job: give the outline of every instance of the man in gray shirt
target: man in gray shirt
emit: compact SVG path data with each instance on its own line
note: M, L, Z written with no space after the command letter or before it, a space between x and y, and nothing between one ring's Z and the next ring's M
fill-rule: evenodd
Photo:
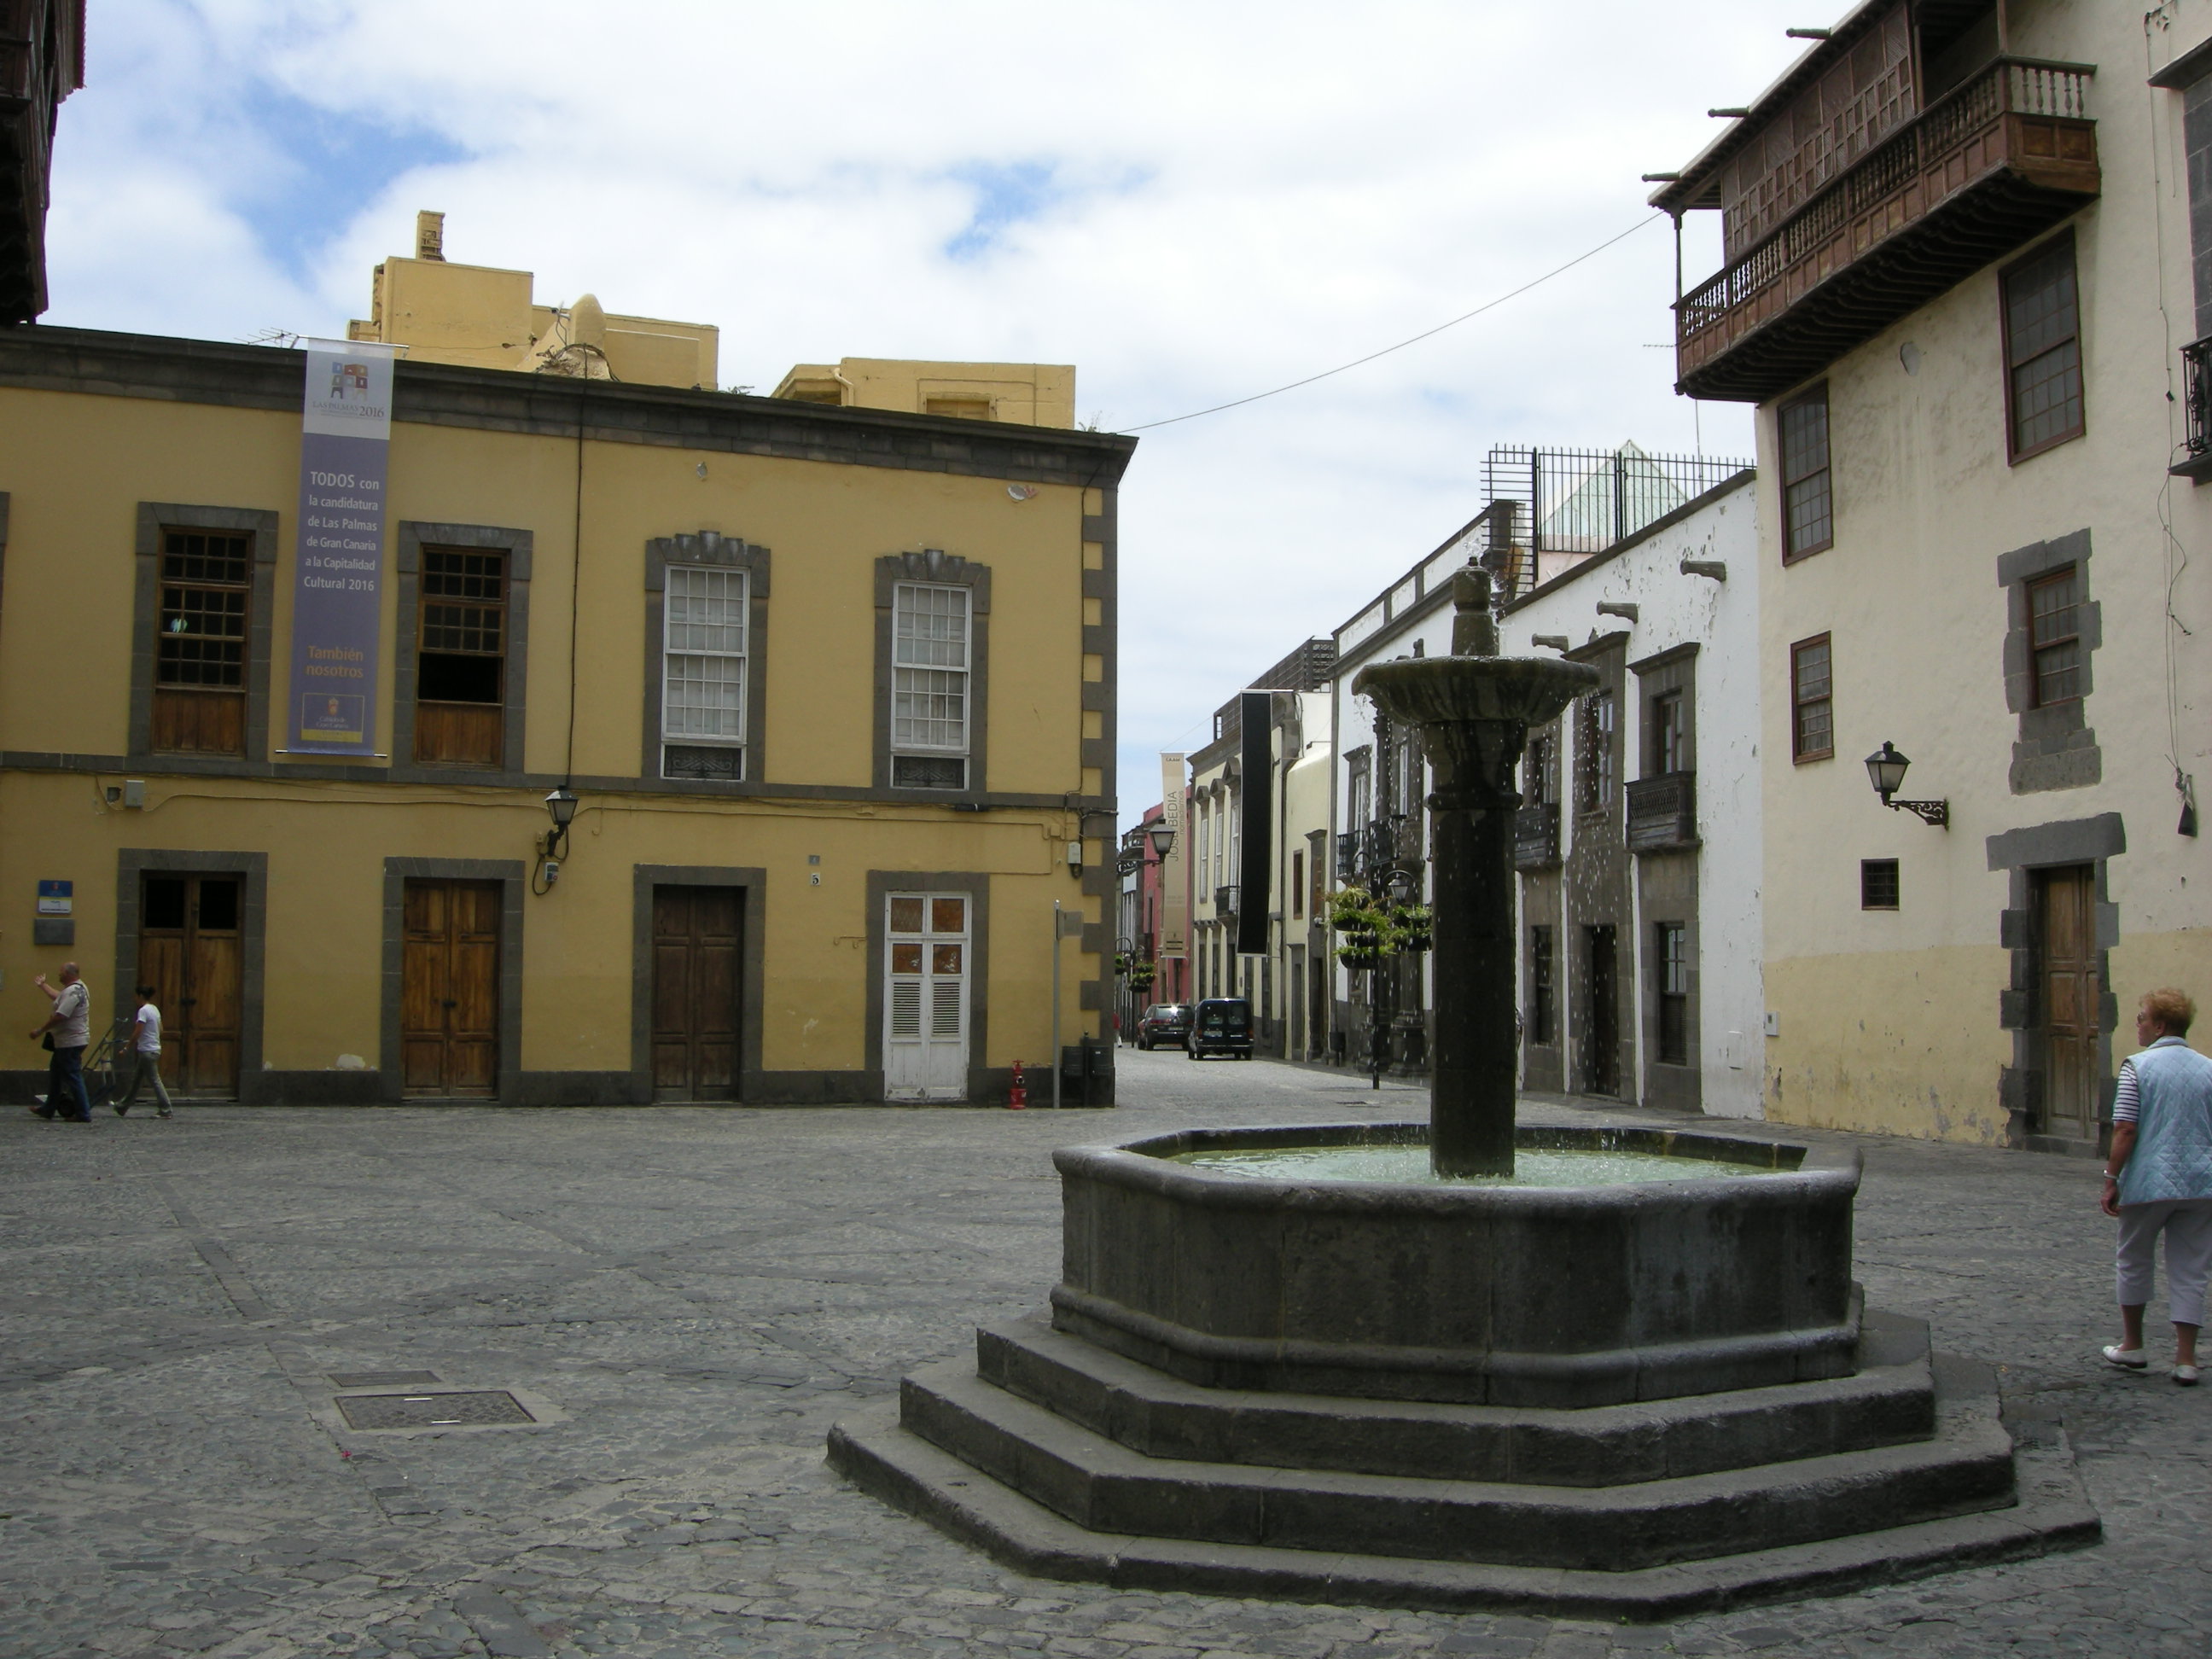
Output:
M47 1020L30 1034L34 1040L52 1035L52 1054L49 1069L49 1090L43 1104L32 1109L35 1115L52 1120L58 1115L71 1121L90 1122L90 1103L82 1077L82 1060L89 1041L89 993L74 961L62 964L59 986L50 983L42 973L33 981L55 1005Z

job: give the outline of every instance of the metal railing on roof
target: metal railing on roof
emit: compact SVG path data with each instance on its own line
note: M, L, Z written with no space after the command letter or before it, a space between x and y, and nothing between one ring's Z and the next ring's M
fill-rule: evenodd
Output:
M1514 501L1518 507L1510 540L1513 545L1540 553L1601 553L1753 465L1749 460L1723 457L1651 454L1627 442L1613 451L1500 446L1489 451L1484 468L1486 494L1492 501Z

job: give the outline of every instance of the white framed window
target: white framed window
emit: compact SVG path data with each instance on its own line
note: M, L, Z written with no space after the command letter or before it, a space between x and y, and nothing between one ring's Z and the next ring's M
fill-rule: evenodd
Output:
M890 728L894 787L960 790L967 787L971 666L971 592L968 587L901 582L894 587Z
M738 781L744 777L750 575L743 569L671 564L665 572L662 726L664 776Z

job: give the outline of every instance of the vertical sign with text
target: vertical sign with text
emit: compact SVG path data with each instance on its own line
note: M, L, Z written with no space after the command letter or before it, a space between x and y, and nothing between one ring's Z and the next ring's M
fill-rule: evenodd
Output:
M1161 930L1158 953L1160 957L1182 957L1188 951L1188 860L1185 833L1185 756L1180 752L1161 754L1163 820L1174 833L1169 851L1160 867Z
M374 752L386 538L386 484L395 349L380 343L307 341L297 546L294 584L292 669L287 700L285 748L293 752L365 755Z

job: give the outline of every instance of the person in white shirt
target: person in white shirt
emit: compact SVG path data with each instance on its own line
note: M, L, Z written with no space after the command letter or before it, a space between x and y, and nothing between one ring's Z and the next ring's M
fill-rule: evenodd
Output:
M79 975L78 965L72 961L61 966L58 986L50 983L42 973L33 982L55 1005L47 1020L30 1033L33 1039L51 1038L49 1089L42 1104L32 1109L35 1115L52 1120L60 1114L73 1121L91 1121L90 1103L82 1079L82 1059L89 1041L89 993Z
M137 988L137 1009L131 1040L130 1080L121 1097L113 1103L117 1116L125 1115L136 1100L142 1085L150 1081L157 1107L157 1116L165 1119L173 1117L173 1105L159 1069L161 1049L161 1014L154 1000L154 988L142 985Z

